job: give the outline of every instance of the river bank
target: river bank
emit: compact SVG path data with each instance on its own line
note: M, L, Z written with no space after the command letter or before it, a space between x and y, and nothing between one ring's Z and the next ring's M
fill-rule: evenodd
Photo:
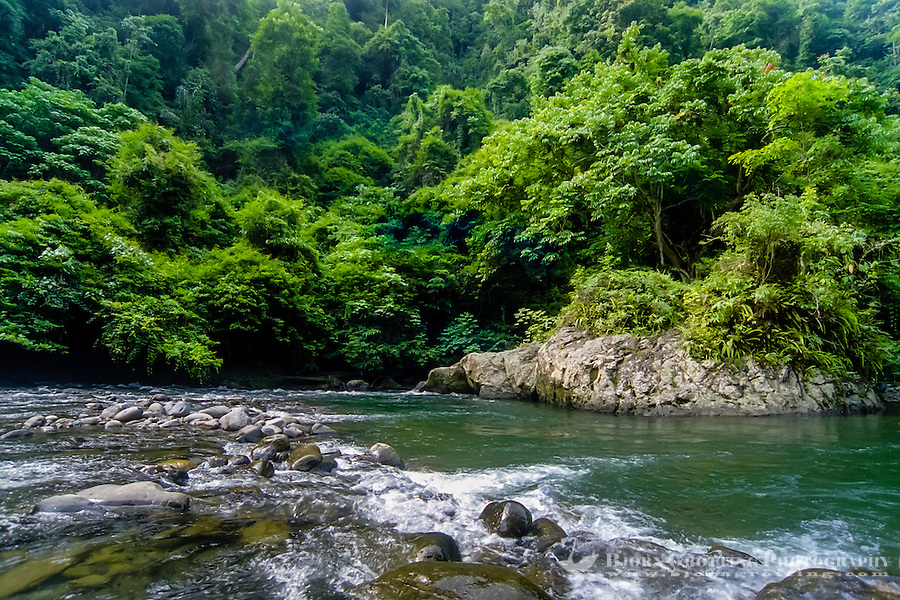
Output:
M815 370L803 370L788 366L773 368L751 358L734 365L695 359L684 347L683 342L675 332L645 337L625 335L594 337L578 329L563 327L546 342L529 344L503 352L471 353L453 365L432 370L422 389L442 393L473 393L483 398L537 401L553 405L621 415L664 416L758 416L826 413L847 414L878 412L886 408L869 381L851 375L837 377Z
M439 530L457 540L464 563L503 566L545 581L546 593L569 598L749 598L805 566L854 567L864 557L891 559L889 573L896 572L894 502L896 418L881 416L834 419L785 417L767 424L726 418L713 420L650 420L579 413L544 406L456 396L176 388L20 388L3 390L0 432L16 431L32 417L44 418L28 437L2 439L0 525L4 531L0 573L45 573L18 591L14 597L124 597L177 598L192 594L226 594L231 598L351 598L364 586L408 562L415 534ZM237 441L237 431L222 430L222 417L238 408L277 427L302 426L292 445L316 443L322 456L334 458L333 469L301 471L276 460L271 475L236 468L228 473L228 456L252 456L259 443ZM188 510L78 516L31 510L42 501L104 484L124 484L148 479L191 498ZM491 501L518 501L537 518L553 519L569 536L539 551L535 535L507 539L489 531L478 517ZM143 416L159 393L190 405L201 416L167 428ZM115 406L117 413L141 406L142 416L110 429L85 421ZM394 446L405 464L403 469L374 461L371 448L379 441ZM210 414L215 406L231 409L217 418Z

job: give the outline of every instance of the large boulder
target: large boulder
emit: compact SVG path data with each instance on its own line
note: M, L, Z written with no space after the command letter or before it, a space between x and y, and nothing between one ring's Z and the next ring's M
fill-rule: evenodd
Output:
M472 353L464 357L459 364L465 373L469 387L482 398L491 399L533 399L535 394L536 374L536 359L540 344L533 343L503 352Z
M854 381L838 382L819 374L805 375L789 367L773 369L748 358L742 366L723 365L710 360L699 361L690 356L675 333L642 338L625 335L593 337L573 328L563 328L540 348L537 357L537 394L542 401L558 405L621 414L664 415L752 415L805 414L840 410L865 411L879 409L881 404L871 387Z
M675 333L644 337L621 335L594 337L574 328L562 328L543 345L531 344L505 352L469 354L455 365L432 370L424 389L431 391L476 393L485 398L511 398L540 401L561 406L618 414L634 414L650 416L683 415L756 415L807 414L825 412L873 412L884 408L870 384L851 378L837 379L818 372L807 373L788 367L774 369L749 358L738 366L694 359L685 349L679 336Z
M463 367L458 363L448 367L438 367L430 371L424 386L425 391L441 393L475 393L476 391L470 384Z
M442 600L550 600L550 596L528 578L509 568L482 564L426 561L410 564L391 571L358 589L358 597L375 599Z

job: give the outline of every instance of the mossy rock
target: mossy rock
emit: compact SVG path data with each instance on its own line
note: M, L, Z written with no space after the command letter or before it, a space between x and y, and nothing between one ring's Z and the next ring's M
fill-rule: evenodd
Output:
M429 561L410 564L391 571L358 589L359 597L380 600L551 600L550 596L532 581L515 571L504 567L480 564Z
M540 518L533 521L531 531L528 533L536 538L536 550L543 551L567 537L567 533L555 522L547 518Z
M288 459L288 464L290 464L292 469L302 471L307 471L311 470L323 462L321 451L317 445L313 444L301 444L292 450Z
M856 600L895 600L899 597L895 590L900 578L887 576L869 577L865 580L852 574L834 570L813 568L797 571L781 581L769 584L755 596L755 600L805 600L811 598L818 600L843 600L849 598Z

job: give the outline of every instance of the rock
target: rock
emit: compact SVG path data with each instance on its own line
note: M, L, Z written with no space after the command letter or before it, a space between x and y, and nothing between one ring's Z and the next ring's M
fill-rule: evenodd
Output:
M779 582L768 584L755 596L755 600L896 600L900 597L900 578L883 576L861 578L848 573L825 569L806 569L794 573Z
M108 430L115 429L119 429L123 427L123 423L117 420L109 420L104 424L104 429Z
M249 469L258 475L267 478L271 478L275 472L275 467L269 460L257 460L249 464Z
M119 411L112 419L122 423L126 423L140 419L143 417L143 410L137 406L132 406Z
M462 560L458 544L452 537L446 534L438 532L432 532L417 535L412 541L415 562L428 561L458 562Z
M183 400L173 402L171 401L165 403L164 408L165 412L168 416L178 418L188 416L191 412L191 406Z
M354 379L347 382L345 386L346 391L355 392L366 392L370 390L370 385L366 382L362 380L358 379Z
M200 410L199 412L207 414L216 419L220 418L232 411L232 407L224 405L217 405L209 407Z
M91 426L98 425L101 421L100 416L92 416L88 417L84 417L77 420L75 422L76 425L85 426Z
M284 429L282 433L288 437L294 439L301 437L305 434L301 429L295 426L289 426Z
M190 497L183 493L167 491L158 484L150 481L143 481L122 485L109 484L97 486L72 494L51 497L40 502L34 509L38 512L79 512L85 510L93 510L97 506L106 508L115 507L167 508L185 510L189 507Z
M202 412L195 412L183 417L183 421L186 423L191 423L199 421L206 421L210 422L215 421L218 423L216 419L208 413Z
M27 429L31 429L40 427L44 425L47 419L42 415L35 415L24 421L23 428Z
M270 436L279 434L283 433L281 428L268 425L264 425L261 430L265 436Z
M187 472L197 467L196 463L190 460L184 459L168 459L157 464L157 467L162 470L169 472L174 471L180 471Z
M219 417L220 427L227 431L237 431L251 424L251 419L245 408L241 407L238 407L231 410L227 413Z
M406 389L392 378L387 376L383 376L380 380L376 381L374 387L379 390L385 390L390 391L401 390Z
M125 408L125 403L116 403L102 410L99 416L104 420L112 419L114 416Z
M470 354L454 365L433 370L425 387L428 391L476 393L485 398L515 398L610 413L655 416L682 415L754 415L805 414L825 412L874 412L884 408L870 384L850 378L839 380L815 371L807 373L789 367L774 369L747 358L739 367L695 359L684 349L680 336L674 332L640 338L627 335L593 337L577 329L565 326L543 345L527 345L507 352Z
M172 400L167 394L163 393L156 393L151 396L151 401L162 404L166 404Z
M321 423L315 423L310 430L310 434L318 436L327 437L332 437L337 435L337 432L333 429L326 425Z
M707 553L707 557L713 557L721 560L722 563L731 566L738 566L743 567L762 564L761 561L749 554L742 552L721 545L717 545L710 548Z
M531 400L535 398L536 380L536 359L540 345L533 343L505 352L473 353L466 356L459 363L465 372L469 385L480 397L488 399L518 399Z
M533 535L536 539L535 549L541 552L545 551L548 548L561 541L567 537L567 533L555 522L547 518L540 518L533 521L531 529L528 535Z
M443 393L474 393L477 391L471 385L462 366L458 363L447 367L438 367L430 371L424 386L424 391Z
M4 440L23 439L29 438L34 435L33 431L29 429L16 429L4 433L0 435L0 439Z
M488 600L550 600L550 596L529 579L509 568L489 565L455 562L430 562L413 563L387 573L356 590L360 597L379 599Z
M394 448L386 444L381 443L377 443L368 449L366 454L371 457L380 464L400 468L404 468L404 463Z
M490 502L482 512L479 517L489 532L494 533L502 537L522 537L528 534L532 528L532 516L529 510L519 503L514 501Z
M317 445L313 444L301 444L292 450L288 459L291 469L299 471L309 471L315 468L321 464L323 459L322 453Z
M237 455L231 456L228 460L228 464L234 466L240 466L249 465L251 462L250 458L244 455Z
M157 402L152 402L147 408L148 413L160 414L165 412L164 407L161 403Z
M288 454L290 450L290 443L287 437L282 435L264 437L251 451L250 457L255 460L282 461L288 458Z
M64 494L45 499L39 502L34 508L33 512L38 513L70 513L86 511L95 512L104 512L103 507L84 497L76 494Z
M237 432L238 434L237 441L241 443L256 443L263 439L264 436L260 427L256 425L251 424L242 428Z
M322 460L315 468L314 470L318 472L322 472L327 473L332 471L337 468L338 464L334 455L323 455Z

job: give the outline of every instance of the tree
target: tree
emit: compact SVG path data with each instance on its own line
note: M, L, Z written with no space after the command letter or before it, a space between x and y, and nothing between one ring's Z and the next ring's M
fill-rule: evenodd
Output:
M318 49L322 34L320 29L304 14L298 5L290 0L279 0L278 6L263 19L251 37L251 58L243 68L241 86L244 103L262 118L263 130L290 146L295 145L290 141L296 134L297 128L307 123L316 110L317 102L313 75L318 69Z
M328 14L319 56L320 69L318 77L324 87L342 95L350 94L355 88L359 79L357 73L361 65L361 57L362 49L359 45L351 36L351 27L349 15L345 6L342 2L332 2L328 8Z
M119 144L119 132L135 126L144 120L142 115L120 104L108 104L99 108L80 91L64 91L32 78L21 91L0 90L0 176L8 179L49 178L56 177L77 183L92 191L103 191L106 163L115 153Z
M110 196L133 221L146 248L157 250L174 250L188 246L204 246L215 241L217 233L211 216L220 202L216 185L212 177L200 168L200 157L196 145L180 141L171 131L152 124L143 124L137 130L122 133L119 150L110 162Z
M419 39L412 34L402 21L396 21L388 27L379 30L364 46L362 57L365 68L362 83L370 94L382 91L388 95L383 107L392 113L402 105L402 101L414 93L426 98L433 85L433 74L438 70L438 64Z

